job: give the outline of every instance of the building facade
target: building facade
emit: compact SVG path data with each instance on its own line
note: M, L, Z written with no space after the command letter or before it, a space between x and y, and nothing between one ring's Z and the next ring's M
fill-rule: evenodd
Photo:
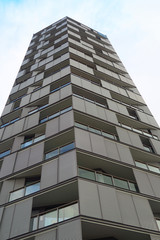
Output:
M70 18L66 17L35 34L34 34L12 89L1 117L0 138L0 240L11 240L99 240L160 240L160 129L151 113L126 70L106 36Z

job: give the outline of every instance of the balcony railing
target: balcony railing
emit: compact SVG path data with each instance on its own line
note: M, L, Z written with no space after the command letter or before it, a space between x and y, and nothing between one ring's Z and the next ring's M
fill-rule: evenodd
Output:
M36 183L31 184L17 190L10 193L9 201L12 201L17 199L28 195L38 191L40 190L40 182L36 182Z
M80 128L84 130L91 131L89 132L95 133L99 135L101 135L105 137L110 138L110 139L118 141L118 136L115 134L110 133L102 131L103 130L96 129L80 123L76 122L75 121L75 126Z
M71 150L75 148L75 143L70 143L70 144L63 146L59 148L55 149L52 151L45 154L45 160L47 160L51 158L60 155L58 154L62 154Z
M106 174L96 171L94 171L78 167L78 173L80 177L88 179L99 182L117 187L128 190L136 192L139 192L137 184L131 181L123 179L110 175Z
M21 148L25 148L29 146L42 140L45 138L45 135L40 135L42 136L39 136L35 138L25 142L21 144Z
M157 173L160 173L160 169L158 167L148 164L137 161L135 161L136 166L143 169Z
M50 211L39 214L31 218L31 228L30 226L31 231L36 230L40 228L46 227L56 223L64 221L68 219L70 219L79 215L79 211L78 202L75 203L70 205L64 206L57 208L53 209Z
M11 150L10 149L1 153L0 154L0 158L2 158L10 154Z
M57 117L64 113L69 111L72 110L72 106L71 106L69 107L68 107L64 109L62 109L62 110L55 113L40 120L40 123L43 123L47 121Z

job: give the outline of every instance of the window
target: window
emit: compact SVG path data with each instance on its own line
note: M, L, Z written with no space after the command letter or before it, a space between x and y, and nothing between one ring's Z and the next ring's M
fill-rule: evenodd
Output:
M136 120L138 120L138 118L137 114L135 110L130 108L127 108L128 112L130 117Z
M28 135L30 136L25 136L24 141L25 142L21 144L21 148L25 148L29 146L42 140L45 138L45 135L40 135L42 136L35 137L35 135Z
M86 178L92 180L96 180L95 177L95 173L92 171L90 171L85 169L79 168L78 171L80 177Z
M52 210L38 215L31 218L31 229L32 231L38 229L38 228L42 228L48 226L49 226L58 222L61 222L71 218L76 217L79 213L78 203L74 203L70 205L58 208Z
M119 177L113 177L115 176L108 175L102 172L102 173L98 171L86 169L79 167L78 170L78 174L80 177L95 181L106 184L115 186L123 189L130 190L135 192L139 192L139 190L137 184L128 180L117 178Z
M128 182L124 180L116 178L114 178L114 183L116 187L124 188L125 189L129 189Z
M0 158L2 158L10 154L10 149L5 151L1 153L0 154Z
M58 155L66 152L71 150L75 148L75 144L74 143L70 143L70 144L64 146L60 148L58 148L52 151L45 154L45 160L47 160Z
M141 141L143 145L143 147L145 151L154 153L154 151L148 138L142 137L140 137Z
M22 188L17 190L10 193L10 196L9 201L12 201L17 199L28 195L38 191L40 190L40 181L36 182L33 182L29 184L28 185L26 181L26 186L25 186Z

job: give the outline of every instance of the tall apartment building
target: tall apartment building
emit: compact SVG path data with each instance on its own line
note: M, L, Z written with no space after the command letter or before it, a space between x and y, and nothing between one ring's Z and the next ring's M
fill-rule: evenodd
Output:
M160 130L151 113L106 36L72 19L66 17L35 34L34 34L16 79L1 117L0 136L0 240L6 240L99 240L160 240Z

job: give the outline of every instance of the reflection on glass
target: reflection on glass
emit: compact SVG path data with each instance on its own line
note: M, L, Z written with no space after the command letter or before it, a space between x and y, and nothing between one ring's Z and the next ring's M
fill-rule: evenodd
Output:
M53 151L46 154L45 157L46 160L56 156L59 154L59 149L57 149Z
M70 218L74 217L78 215L78 203L77 203L75 204L74 204L70 206L69 206L59 209L59 222L63 221Z
M21 144L21 148L24 148L29 146L32 145L33 141L34 140L29 140L31 141L23 142L25 143Z
M86 178L91 180L95 180L95 173L91 171L87 171L89 170L79 168L78 170L80 178L81 177Z
M98 173L96 173L98 183L99 182L105 183L110 185L114 184L112 182L112 177L110 176L105 175Z
M135 183L131 182L129 182L129 187L131 191L139 192L137 191L139 191L137 185Z
M42 136L36 137L33 141L34 143L38 142L44 139L45 137L45 135L40 135Z
M75 122L75 126L85 130L88 130L88 127L85 125Z
M104 132L102 132L102 134L103 136L111 139L115 139L115 136L111 134Z
M50 212L45 214L45 217L44 226L48 226L52 224L57 223L57 210Z
M24 188L23 188L21 189L20 189L11 193L10 196L9 202L10 201L12 201L24 196Z
M89 127L89 131L94 132L92 133L97 133L97 134L101 135L101 131L100 130Z
M156 219L157 224L158 226L159 231L160 229L160 219Z
M10 150L7 150L7 151L0 153L0 158L7 156L9 153L10 155Z
M64 153L74 148L74 143L70 143L72 144L69 144L60 148L60 154Z
M25 195L27 195L31 194L40 190L40 182L33 184L26 187Z
M114 182L115 186L126 189L129 189L128 182L127 181L116 178L114 178Z
M32 231L37 229L38 221L38 217L33 217L35 218L31 218L31 229Z
M154 166L148 165L149 170L157 173L160 173L160 172L159 168Z
M147 165L143 163L135 161L136 166L141 168L146 169L148 170Z

